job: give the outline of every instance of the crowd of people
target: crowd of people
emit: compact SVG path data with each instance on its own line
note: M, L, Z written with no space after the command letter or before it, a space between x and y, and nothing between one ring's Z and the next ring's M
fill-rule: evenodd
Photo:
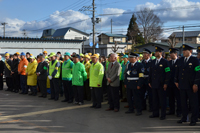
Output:
M164 59L163 55L164 51L161 47L155 46L155 54L153 57L151 51L145 48L142 54L130 53L127 55L122 53L118 54L114 53L109 54L108 57L90 53L80 54L65 52L63 58L60 52L47 54L46 50L35 57L28 52L26 53L15 53L12 60L9 53L5 53L5 61L0 61L0 89L3 90L3 75L5 74L7 89L6 91L10 91L22 94L28 94L29 89L31 93L28 95L36 96L39 90L41 94L39 97L46 98L48 93L50 93L50 100L58 101L60 97L64 96L63 102L73 103L77 105L83 105L85 100L93 102L91 108L99 109L103 100L105 95L107 95L109 107L105 110L117 112L120 110L120 102L127 102L127 106L124 107L129 109L124 113L129 114L134 113L138 116L142 115L142 111L148 109L153 114L148 117L151 118L160 117L160 121L166 119L166 115L175 115L178 117L183 117L176 123L182 123L188 121L188 115L190 111L192 113L190 122L190 126L194 126L200 117L199 113L200 105L200 91L198 91L200 83L200 47L198 47L198 53L197 57L192 56L192 47L183 43L183 56L179 58L177 53L178 49L173 48L169 48L170 59L168 60ZM167 106L169 109L168 113L166 110Z

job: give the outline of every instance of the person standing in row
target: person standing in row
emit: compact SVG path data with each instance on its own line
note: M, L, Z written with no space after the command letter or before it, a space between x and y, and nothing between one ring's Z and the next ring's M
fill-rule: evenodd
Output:
M60 69L60 63L56 58L56 54L52 52L49 57L51 58L51 62L49 64L49 76L48 76L50 80L51 94L51 98L49 98L49 100L53 100L58 101L59 99L59 85Z
M134 53L130 53L129 58L130 63L126 66L124 73L124 85L126 89L127 87L127 95L129 107L129 109L126 113L125 111L126 114L133 113L134 113L134 104L137 111L136 116L142 115L142 88L141 90L144 80L144 68L141 62L140 64L137 60L138 55Z
M117 54L114 53L110 55L110 62L108 66L108 68L106 72L107 84L109 88L108 94L109 108L105 110L107 111L114 110L114 112L118 112L120 107L120 105L119 100L120 100L119 96L119 92L120 82L119 78L121 71L121 67L120 63L117 62Z
M84 81L86 81L87 77L87 74L85 70L85 66L81 63L80 62L80 56L77 54L73 56L74 66L73 64L72 73L72 83L74 90L75 104L82 105L83 105L84 101L83 103L83 97L84 93L83 89Z
M64 55L64 61L62 65L62 81L64 88L64 93L65 99L61 102L65 102L72 103L73 101L74 96L73 95L72 80L72 69L74 64L73 61L70 60L70 53L66 52Z
M168 61L163 58L162 59L162 54L164 49L163 49L160 47L156 46L155 49L155 53L156 59L152 61L151 68L150 66L149 81L149 85L152 89L153 101L153 111L152 115L148 116L151 118L159 117L159 108L161 105L161 115L160 120L162 120L166 119L166 92L167 86L169 82L170 74L170 69Z
M90 63L90 56L89 55L85 55L84 58L83 64L84 64L86 72L87 72L87 79L84 83L84 99L88 101L92 100L91 99L91 91L89 85L90 71L91 64Z
M21 59L18 66L18 74L20 74L20 84L22 91L20 94L28 94L27 82L26 71L28 63L27 59L24 57L26 56L24 52L23 52L19 55L21 55Z
M6 82L8 89L5 91L13 91L12 88L13 90L13 86L11 85L13 85L12 81L13 83L12 78L11 71L12 61L10 59L10 55L11 54L7 53L5 55L5 72Z
M167 115L174 115L175 113L175 98L177 103L176 106L177 104L176 113L177 117L181 117L181 106L180 95L180 91L176 86L174 82L174 79L177 66L178 62L177 52L178 50L179 49L171 48L168 50L170 51L170 55L171 61L169 61L170 68L171 72L170 80L167 90L169 98L169 105L170 109L168 113L167 111Z
M152 98L153 100L152 93L152 88L149 86L148 81L150 68L152 60L153 59L150 59L151 52L150 50L145 48L143 52L143 56L144 60L142 60L142 63L144 67L144 84L142 88L143 92L142 97L143 95L143 97L142 101L143 99L142 105L143 103L143 108L145 111L146 107L146 100L145 93L148 92L148 98L149 108L149 112L152 112Z
M20 77L18 73L18 67L20 60L19 60L16 52L14 55L14 58L12 62L11 73L13 77L13 82L14 88L13 88L15 93L18 93L20 88L20 79L19 81Z
M42 94L38 97L41 97L46 98L47 96L47 86L46 88L47 84L46 86L47 80L47 74L48 64L45 60L45 55L41 54L39 56L39 60L41 61L38 65L36 71L37 76L37 80L41 93Z
M189 113L187 101L189 97L189 99L191 108L191 113L192 111L190 126L194 126L198 120L198 85L200 81L200 69L199 62L197 58L192 56L192 49L194 49L194 48L188 45L184 44L182 45L183 51L183 56L185 57L181 57L178 62L175 77L175 83L178 89L179 87L180 91L181 102L182 112L182 116L181 120L177 121L177 123L182 123L187 121L188 113Z
M101 108L102 96L103 96L102 83L104 75L104 68L102 64L97 60L99 60L99 56L96 54L95 53L92 57L91 55L92 61L93 62L90 68L90 82L89 82L90 84L92 95L93 104L92 104L91 108L97 108L95 109Z
M3 65L5 65L3 61L2 60L2 56L0 54L0 90L3 90L3 74L4 68L5 66Z
M31 95L36 96L37 94L37 77L36 73L37 65L38 65L36 60L34 56L30 56L29 59L30 59L30 63L28 65L26 70L27 80L27 84L30 88L32 93L28 95Z

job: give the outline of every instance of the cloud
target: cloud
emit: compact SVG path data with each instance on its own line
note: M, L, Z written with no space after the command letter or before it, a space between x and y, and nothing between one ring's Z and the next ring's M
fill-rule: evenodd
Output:
M200 2L194 2L186 0L163 0L158 4L151 3L149 2L144 3L146 4L141 5L137 5L135 9L136 11L140 11L139 10L146 7L151 9L154 10L155 10L155 12L160 18L163 22L174 21L187 21L196 20L200 20L200 13L199 15L200 9ZM158 10L161 9L167 9L165 8L169 8L169 10Z

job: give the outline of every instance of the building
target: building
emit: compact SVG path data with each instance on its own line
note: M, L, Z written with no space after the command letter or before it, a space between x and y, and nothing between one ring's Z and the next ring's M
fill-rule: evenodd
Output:
M82 44L83 40L78 40L72 39L74 40L66 39L57 39L39 38L26 38L8 37L0 37L0 53L4 53L7 52L11 54L13 54L17 52L29 52L35 56L36 56L44 51L46 51L49 53L53 52L57 52L59 51L63 54L64 52L68 52L72 54L73 52L80 53L78 54L82 53Z
M120 34L103 33L98 36L98 44L99 48L97 48L96 47L95 52L100 54L103 55L107 56L108 54L113 53L112 49L115 45L115 43L117 43L117 47L119 47L117 51L117 53L124 53L126 48L131 44L127 44L127 36ZM84 51L88 53L92 53L92 46L88 45L84 45Z
M200 31L186 31L184 32L185 36L185 43L198 44L200 44ZM183 32L174 32L169 36L174 36L175 35L176 42L181 43L183 42Z
M165 42L163 43L155 43L151 42L153 43L149 43L142 45L134 47L139 50L137 51L139 52L143 52L144 48L146 48L153 52L155 51L155 46L158 46L164 49L165 52L169 52L169 44ZM196 51L196 50L199 45L200 44L197 44L185 43L195 48L193 51L194 54L198 53ZM179 54L182 53L182 43L178 43L175 47L175 48L179 49L179 53L178 51Z
M43 33L41 38L52 38L52 36L55 32L55 30L53 29L45 29L47 30L43 30Z

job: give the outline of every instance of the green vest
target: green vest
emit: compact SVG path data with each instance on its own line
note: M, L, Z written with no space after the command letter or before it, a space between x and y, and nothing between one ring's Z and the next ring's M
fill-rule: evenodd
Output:
M59 78L60 76L60 67L58 68L55 67L58 61L59 60L55 60L54 64L52 66L52 60L49 64L49 75L52 76L52 72L53 73L55 69L59 69L58 70L54 78Z
M66 65L65 62L63 62L62 67L62 80L66 80L71 81L72 77L72 73L71 62L73 61L69 60Z

